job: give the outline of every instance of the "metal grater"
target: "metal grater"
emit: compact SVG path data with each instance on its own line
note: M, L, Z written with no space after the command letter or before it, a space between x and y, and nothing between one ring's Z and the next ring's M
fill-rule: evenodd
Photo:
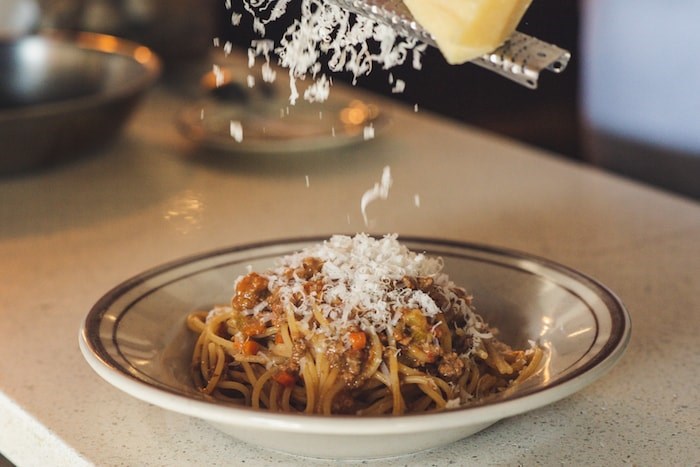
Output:
M560 73L566 68L571 56L570 52L556 46L516 31L499 48L471 62L482 67L499 74L531 89L536 89L540 72L546 70L556 73ZM389 25L402 35L414 38L432 46L436 46L433 36L419 24L415 20L408 9L401 0L328 0L329 2L354 13L367 17L375 21Z

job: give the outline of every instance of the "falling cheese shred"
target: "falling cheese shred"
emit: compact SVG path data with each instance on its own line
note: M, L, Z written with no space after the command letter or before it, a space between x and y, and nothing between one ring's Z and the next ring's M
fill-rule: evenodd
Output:
M362 215L364 220L365 226L369 226L369 219L367 213L367 208L370 203L376 200L380 199L384 200L388 199L390 189L393 182L390 166L384 166L380 182L375 183L373 187L366 191L362 196L360 206ZM365 139L369 139L374 136L373 127L370 133L365 127Z
M330 80L324 75L322 61L331 72L351 72L354 84L359 76L369 74L375 66L388 69L404 63L407 59L411 60L414 68L420 69L422 55L426 46L411 38L402 37L391 27L361 16L357 16L338 6L325 0L301 0L300 15L295 11L288 14L297 18L286 30L274 48L280 65L289 70L290 88L290 101L293 105L300 95L296 81L310 78L315 84L310 85L312 90L304 94L304 98L311 101L321 101L327 99ZM243 0L242 5L247 12L253 15L254 29L261 37L266 35L266 26L282 17L287 11L291 0ZM253 67L255 57L262 56L268 61L271 48L261 49L258 45L259 41L253 41L249 53L249 67ZM402 92L404 83L394 87L393 92Z

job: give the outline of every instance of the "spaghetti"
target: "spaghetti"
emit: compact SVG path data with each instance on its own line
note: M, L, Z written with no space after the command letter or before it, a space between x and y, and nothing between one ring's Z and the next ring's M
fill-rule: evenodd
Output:
M277 266L263 274L254 271L235 280L235 292L230 304L188 314L187 326L198 335L192 357L192 375L198 389L218 399L273 411L357 415L399 414L440 410L468 405L520 383L537 371L543 353L537 346L517 351L495 338L495 333L473 309L470 296L442 273L443 260L407 250L392 234L379 239L360 234L353 237L337 235L318 245L280 259Z

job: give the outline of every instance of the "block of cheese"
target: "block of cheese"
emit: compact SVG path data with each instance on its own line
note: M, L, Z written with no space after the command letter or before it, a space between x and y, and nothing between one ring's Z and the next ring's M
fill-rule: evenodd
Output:
M460 64L474 59L499 47L514 31L532 0L403 0L405 4L419 24L433 35L439 49L450 64Z

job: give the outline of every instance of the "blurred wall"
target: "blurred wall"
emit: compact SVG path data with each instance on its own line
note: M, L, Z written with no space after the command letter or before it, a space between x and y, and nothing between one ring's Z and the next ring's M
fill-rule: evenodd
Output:
M581 79L581 104L584 150L586 159L609 170L690 196L700 200L700 81L700 64L697 60L700 37L697 21L700 16L700 0L676 0L664 3L657 0L587 0L582 3L582 23L581 48L583 57Z

